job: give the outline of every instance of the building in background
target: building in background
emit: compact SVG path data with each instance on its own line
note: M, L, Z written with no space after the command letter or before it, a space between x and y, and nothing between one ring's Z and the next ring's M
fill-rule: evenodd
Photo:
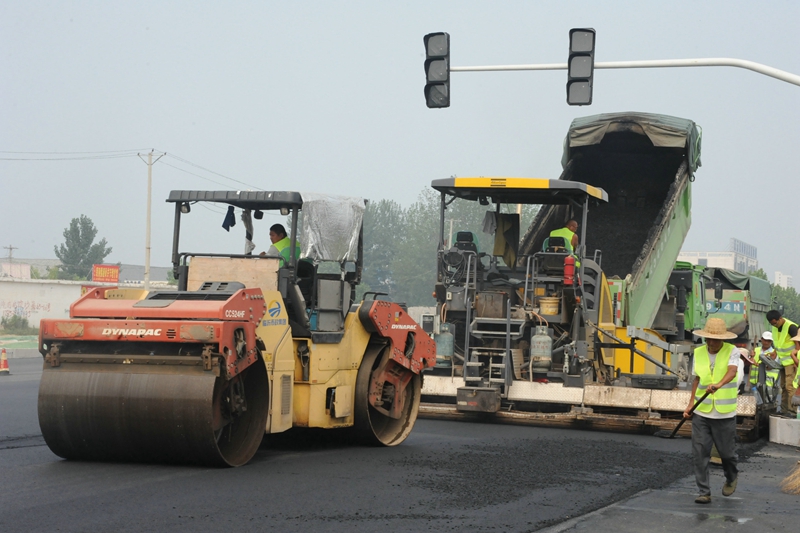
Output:
M26 318L31 326L37 327L41 318L68 318L70 304L82 296L84 287L100 285L111 286L115 285L138 288L142 286L144 277L144 266L136 265L111 265L118 270L118 282L107 282L111 280L80 281L41 279L47 277L49 269L60 266L59 259L24 259L15 257L12 261L0 261L0 317L5 318L16 316ZM167 267L150 267L150 278L154 288L166 288L171 268Z
M792 276L783 273L779 271L775 271L775 285L782 287L787 289L793 287Z
M128 282L142 282L144 279L145 267L142 265L136 265L120 264L119 279L119 283ZM172 272L172 267L162 267L150 266L150 280L157 282L167 282L169 274Z
M15 258L4 258L0 263L0 278L31 279L37 276L42 277L46 277L48 272L48 268L59 266L61 262L57 259L33 259Z
M20 279L31 279L31 265L18 262L10 263L6 262L4 263L0 263L0 277L6 277Z
M728 251L681 251L678 257L678 261L685 261L694 264L704 266L730 269L745 274L758 270L757 249L755 246L745 243L736 239L731 239Z

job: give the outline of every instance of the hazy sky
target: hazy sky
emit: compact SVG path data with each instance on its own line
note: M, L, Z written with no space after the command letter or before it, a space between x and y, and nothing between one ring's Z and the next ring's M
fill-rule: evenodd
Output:
M692 119L703 128L702 163L694 185L692 226L684 250L725 250L732 236L758 247L759 264L772 276L775 270L800 275L793 267L800 259L796 182L800 166L800 88L741 68L599 70L595 72L594 103L587 107L569 107L565 101L566 72L453 73L451 108L440 111L425 108L422 35L436 31L450 32L453 66L567 62L569 28L590 26L597 30L596 61L727 57L748 59L800 75L797 35L800 2L671 1L667 2L446 2L267 1L259 2L51 2L10 0L0 3L0 226L0 246L16 246L15 257L50 258L71 218L88 215L114 250L106 262L144 264L147 166L133 154L153 149L170 154L153 166L152 265L169 265L173 210L164 201L171 189L231 189L298 190L394 199L407 207L432 180L460 174L558 178L563 139L574 117L621 111L657 112ZM198 209L205 221L185 237L186 249L202 252L210 241L224 241L237 253L242 246L239 224L229 235L220 227L222 215ZM132 157L44 161L31 159L120 151ZM254 235L259 249L269 245L264 232ZM35 155L30 152L66 152L60 155Z

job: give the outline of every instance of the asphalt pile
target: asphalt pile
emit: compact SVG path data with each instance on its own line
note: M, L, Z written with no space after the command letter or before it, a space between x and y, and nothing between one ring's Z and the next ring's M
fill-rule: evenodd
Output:
M587 255L591 257L596 248L603 252L602 265L607 277L616 276L623 278L633 271L634 264L644 248L653 227L658 219L675 178L681 159L671 152L656 155L632 154L620 154L612 159L588 155L578 160L572 179L603 188L609 194L609 203L590 208L586 239Z

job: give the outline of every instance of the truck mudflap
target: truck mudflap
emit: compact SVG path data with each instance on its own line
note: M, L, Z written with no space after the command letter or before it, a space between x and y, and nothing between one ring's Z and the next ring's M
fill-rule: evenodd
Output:
M426 375L422 390L423 402L420 407L420 417L459 420L492 420L497 422L548 427L566 427L607 430L649 434L662 429L672 430L676 427L691 397L690 390L666 390L600 385L587 385L582 388L564 386L560 383L548 383L515 381L501 407L489 419L465 409L452 401L465 386L461 377ZM750 393L739 395L737 406L737 432L743 440L757 439L767 423L770 408L763 404L759 405L755 396ZM691 423L686 423L679 431L678 435L691 435Z

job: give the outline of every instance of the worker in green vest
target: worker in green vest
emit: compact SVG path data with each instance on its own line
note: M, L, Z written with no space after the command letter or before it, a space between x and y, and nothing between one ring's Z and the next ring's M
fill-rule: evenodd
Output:
M797 388L800 387L800 373L796 372L793 382L794 394L790 402L796 409L800 403L800 390ZM798 359L797 350L791 353L795 366L798 366ZM800 336L796 336L791 339L796 343L796 346L800 347ZM796 418L800 419L800 414L798 414Z
M580 263L575 252L577 249L579 240L577 235L578 223L574 220L571 219L566 223L564 227L553 230L549 233L549 238L558 237L563 238L566 245L567 250L576 260L575 264L576 268L580 268Z
M769 310L766 317L772 328L773 343L782 367L781 373L783 374L781 382L783 388L781 402L781 413L787 416L796 416L796 409L791 404L791 399L795 391L794 380L797 370L797 366L794 361L797 353L797 348L792 338L798 336L798 325L782 316L778 310Z
M549 237L560 237L564 239L568 251L573 255L578 246L578 238L577 234L578 224L575 220L569 220L564 227L551 231Z
M750 366L750 382L753 387L757 384L759 368L762 362L762 358L767 357L772 359L776 359L777 355L773 345L773 339L771 331L764 331L760 340L760 346L755 347L753 356L754 364ZM766 373L765 389L771 390L779 383L780 371L765 367Z
M738 392L737 381L740 353L734 345L723 341L734 339L737 335L727 331L724 319L708 318L704 329L696 330L692 334L705 338L705 344L694 350L692 369L694 377L690 401L683 414L684 418L694 417L692 421L692 445L694 473L699 492L696 503L707 504L711 502L709 468L712 446L716 446L720 456L725 477L722 493L726 497L735 493L738 477L738 461L735 448L737 396ZM693 414L690 409L699 402ZM700 401L705 392L709 393L704 400Z
M269 235L272 244L265 254L262 255L277 257L281 257L281 267L290 262L291 246L290 240L287 235L285 228L282 224L275 224L270 227ZM296 249L295 259L297 260L300 255L300 247L299 243L295 242L295 251Z

